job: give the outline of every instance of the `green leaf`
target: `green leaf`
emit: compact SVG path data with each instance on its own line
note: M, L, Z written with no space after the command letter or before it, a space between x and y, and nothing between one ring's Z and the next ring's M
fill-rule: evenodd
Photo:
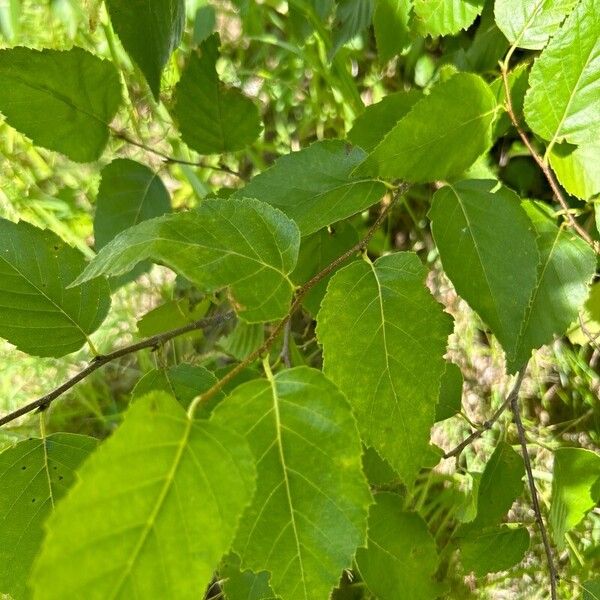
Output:
M245 197L255 198L275 206L296 222L303 236L313 233L324 227L353 215L378 202L385 192L384 185L369 178L353 177L350 173L365 159L365 153L360 148L353 148L342 140L328 140L315 143L303 150L286 155L278 159L272 167L255 177L241 190L234 194L234 198Z
M538 263L540 259L532 224L514 192L502 187L495 190L497 181L469 180L446 186L435 193L430 214L432 221L432 231L444 269L459 294L479 314L501 343L509 359L511 372L520 367L512 360L527 307L537 280Z
M589 293L589 284L596 270L596 258L594 250L583 240L570 230L556 225L554 213L541 203L525 202L523 205L534 226L540 258L537 279L524 315L515 345L514 356L508 361L516 370L527 361L532 351L552 341L554 335L562 335L576 318Z
M396 253L379 258L375 263L359 261L341 270L332 278L318 315L317 336L323 347L324 371L347 396L354 410L365 443L375 448L399 474L407 485L411 485L420 469L429 459L430 430L433 424L441 379L446 366L443 356L446 350L447 339L452 329L452 320L432 297L425 285L426 270L414 253Z
M132 160L126 159L116 159L101 170L101 181L96 201L96 211L94 221L94 232L96 248L101 249L119 233L138 223L166 213L171 211L170 196L159 176L147 167Z
M582 600L600 600L600 578L596 578L595 580L588 580L582 584L583 591L583 595Z
M508 73L508 82L513 110L519 122L522 122L523 103L528 86L529 64L525 63L519 65ZM507 112L503 111L498 116L493 127L493 139L495 140L505 135L512 126L511 120ZM505 88L502 76L499 76L490 83L490 89L495 95L498 106L504 106L506 102L506 97Z
M32 579L36 597L46 600L70 598L159 598L196 599L210 581L213 571L234 537L240 515L251 499L254 490L255 472L254 462L246 443L237 435L206 421L189 419L175 399L162 392L156 392L135 402L130 408L122 425L90 458L79 471L80 480L58 507L48 522L48 533Z
M462 526L458 535L472 535L477 530L497 525L510 509L513 503L521 494L523 490L524 464L522 457L507 442L500 442L497 446L487 463L478 486L477 514L474 520Z
M519 563L523 558L530 545L530 537L528 531L523 527L513 528L503 525L483 529L475 532L467 538L461 539L459 543L462 562L466 571L473 571L478 578L490 573L506 570Z
M222 563L219 573L223 581L222 586L227 600L277 600L269 585L269 573L265 571L258 573L254 573L250 570L240 571L240 560L238 556L232 553L226 557Z
M564 141L574 144L596 143L600 134L600 4L595 0L581 0L535 62L529 78L530 87L525 99L524 111L527 122L534 133L549 141L550 145Z
M185 4L184 0L132 0L125 2L118 0L107 0L106 4L113 26L125 49L142 71L155 98L159 98L161 76L163 69L167 63L172 52L179 45L185 25Z
M333 25L332 42L332 47L330 51L330 58L345 44L350 41L362 31L366 29L371 23L374 9L374 0L337 0L336 5L335 21Z
M216 13L215 8L211 5L206 4L198 7L195 14L193 32L193 41L194 45L199 45L207 39L214 31L216 23Z
M210 292L230 286L237 312L248 322L268 321L283 317L288 309L292 294L293 286L288 276L296 264L300 239L297 227L279 211L262 202L248 199L224 200L207 198L197 210L168 215L143 222L123 232L101 250L87 267L76 283L86 281L101 274L118 275L128 272L139 262L147 259L165 264L197 285L201 291Z
M96 279L74 287L66 288L85 267L84 256L77 250L69 246L51 231L39 229L24 221L16 223L0 218L0 335L21 350L31 355L60 357L78 350L88 340L88 336L98 328L106 316L110 305L110 293L108 284L105 279Z
M401 179L412 182L427 182L459 175L487 150L491 142L491 127L497 109L495 99L488 86L479 76L466 73L458 73L446 81L436 85L428 96L416 103L412 110L393 127L386 136L371 152L363 164L358 167L356 173L362 175L380 176L387 179Z
M255 380L238 387L215 411L213 420L227 425L246 437L257 459L258 478L256 495L242 520L233 549L241 557L243 569L271 571L270 584L274 592L287 600L315 600L327 597L339 578L342 569L350 567L356 547L364 543L366 537L367 511L371 498L367 483L361 469L361 446L354 418L345 397L320 371L306 367L299 367L280 372L269 380Z
M369 513L368 544L366 548L360 548L357 553L356 560L361 575L371 592L381 600L396 600L400 598L409 598L413 600L435 600L439 595L439 585L432 580L438 566L438 557L435 541L429 532L426 523L417 512L402 512L402 499L393 493L380 493L375 495L375 504L371 506Z
M356 229L346 222L339 222L330 231L324 229L304 238L301 243L297 266L292 275L293 281L300 285L305 283L349 249L360 240ZM303 302L304 306L313 316L317 315L328 284L332 275L326 277L313 287L304 298Z
M485 0L414 0L414 27L420 35L440 36L456 34L460 31L468 28L482 12Z
M348 138L352 143L368 152L372 151L383 139L399 120L403 118L424 95L416 89L404 92L396 92L385 97L379 102L370 106L357 118L348 134Z
M137 383L132 392L132 400L136 400L153 391L163 391L173 396L183 407L187 409L192 400L213 386L217 381L215 375L204 367L185 363L162 369L154 369L145 374ZM207 417L218 402L223 398L223 393L215 395L215 400L200 406L196 413L197 417Z
M32 438L22 442L0 454L0 592L10 594L14 600L29 598L31 594L26 585L32 565L41 545L43 537L43 524L53 509L56 502L62 498L76 479L75 471L87 456L96 446L96 440L90 437L66 433L57 433L42 439Z
M263 323L253 324L248 324L240 321L230 333L219 341L219 346L228 354L237 360L241 361L264 343L265 335L265 329Z
M179 126L182 138L186 144L201 154L217 154L241 150L253 142L259 135L261 128L259 111L255 104L238 89L225 86L219 79L216 69L216 62L219 55L219 34L212 34L200 47L198 51L191 54L182 76L175 89L172 113Z
M455 363L447 362L444 373L441 378L440 391L435 413L435 421L438 422L449 418L460 412L462 405L462 399L463 377L460 368Z
M600 170L598 166L600 162L600 143L595 142L576 146L566 143L554 145L549 155L549 162L563 188L570 194L587 201L600 193Z
M22 47L0 50L0 110L4 115L8 124L28 136L37 145L60 152L79 162L93 161L100 157L109 137L109 125L121 102L121 87L118 73L113 64L77 47L67 51L45 49L40 51Z
M385 62L409 48L411 43L410 16L412 5L411 0L376 0L373 22L378 53L381 61Z
M210 304L210 299L205 299L197 304L192 305L189 298L185 297L179 299L166 302L153 309L141 317L137 323L138 334L142 337L148 337L156 335L168 330L184 326L201 319L205 316ZM189 335L197 336L203 333L199 330L191 331Z
M554 459L551 506L549 519L555 544L562 550L565 546L565 534L578 524L591 509L596 505L600 498L594 497L592 489L600 478L600 456L595 452L579 448L560 448L554 451Z
M577 4L578 0L495 0L494 12L497 25L511 44L517 47L533 50L539 50L543 48L551 37L559 30L561 24L565 18Z

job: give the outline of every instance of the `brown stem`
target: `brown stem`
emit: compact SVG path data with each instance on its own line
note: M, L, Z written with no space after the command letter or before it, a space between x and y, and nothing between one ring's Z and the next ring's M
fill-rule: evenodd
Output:
M538 497L530 459L527 447L526 433L519 413L518 396L515 396L511 402L511 407L517 429L531 495L532 505L537 523L540 531L546 556L549 571L551 596L552 600L557 600L557 588L558 574L554 562L552 550L545 525L543 520Z
M37 409L44 410L57 398L98 369L108 363L124 356L146 348L151 348L155 349L172 339L192 331L200 329L207 325L223 322L231 318L234 314L230 312L198 320L178 328L164 332L116 350L106 355L98 355L83 369L71 378L47 394L0 418L0 427L16 419Z
M336 259L299 288L296 292L295 297L288 312L275 326L263 344L255 350L239 363L220 380L205 392L195 398L188 408L188 414L191 418L198 406L211 398L216 394L228 383L232 380L244 369L267 352L281 334L295 312L301 307L303 299L311 289L347 260L358 252L363 251L368 245L376 231L384 221L389 211L398 198L402 196L409 187L402 184L397 190L393 199L383 209L363 239Z
M113 135L129 144L133 145L146 151L161 157L166 163L173 164L180 164L211 169L227 173L238 178L243 179L242 175L238 172L222 164L215 166L207 164L201 161L190 161L171 156L156 149L142 142L136 140L130 137L124 131L112 130Z
M517 378L513 387L506 399L498 409L494 413L491 418L487 420L482 424L481 428L473 432L452 450L445 453L443 458L446 459L460 455L464 449L482 436L486 431L490 430L504 412L511 404L513 398L517 398L521 387L526 369L526 364L518 373Z
M555 196L562 208L569 225L593 248L596 253L600 253L598 245L592 238L588 232L578 223L571 213L568 205L548 164L536 150L520 125L513 107L507 73L508 66L505 62L500 64L506 99L506 107L509 117L519 136L533 158L543 173Z

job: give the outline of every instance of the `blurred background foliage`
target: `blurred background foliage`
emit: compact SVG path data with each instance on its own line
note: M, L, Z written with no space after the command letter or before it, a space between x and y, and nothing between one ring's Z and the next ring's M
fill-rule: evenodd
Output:
M202 197L240 186L240 179L215 169L220 161L246 178L270 165L278 156L305 147L315 140L344 137L363 108L398 90L426 89L458 70L476 71L492 81L509 44L494 24L491 1L471 27L455 36L434 39L398 29L396 48L378 48L370 23L374 4L371 0L340 0L335 11L333 0L187 1L188 22L182 46L171 59L164 76L162 96L167 101L180 75L186 53L216 30L221 34L222 54L217 65L221 78L257 100L265 126L261 138L246 151L208 159L206 168L165 163L157 155L113 139L100 164L77 165L60 155L35 146L0 120L0 217L22 219L52 230L89 257L93 255L92 222L101 166L118 156L131 157L159 170L177 209L194 206ZM574 446L599 451L600 439L600 284L596 283L584 311L567 336L535 354L524 386L526 418L536 479L545 509L549 509L553 449ZM113 60L121 71L127 106L117 116L116 127L152 148L183 159L195 158L179 138L164 105L155 102L141 74L123 51L100 0L0 0L0 45L65 48L77 45ZM426 217L434 186L415 186L372 242L373 254L392 248L415 250L433 271L428 285L457 321L447 356L461 367L464 378L461 413L435 427L433 442L450 449L498 406L508 391L501 349L440 272ZM48 429L107 435L115 428L138 379L151 369L187 361L220 370L261 343L264 333L261 325L214 330L210 343L197 334L178 339L156 352L143 352L114 363L77 386L46 415ZM190 311L206 310L197 294L167 270L156 266L151 272L117 290L109 318L92 338L100 352L173 326ZM473 471L481 471L498 440L506 438L507 418L463 453L459 461L423 475L406 503L424 515L443 555L445 544L472 498ZM0 411L9 411L54 387L89 359L88 349L59 360L29 357L0 341ZM477 580L447 558L445 565L450 598L545 598L546 591L542 547L536 534L526 561L512 570ZM500 179L524 197L551 201L551 190L512 131L499 139L488 157L473 165L471 172ZM596 509L567 536L567 545L559 557L564 598L579 597L581 584L600 570L600 510ZM293 360L320 361L310 319L299 317L293 328L292 350L301 345L305 358L293 353ZM37 421L30 418L17 427L0 431L0 449L30 434ZM368 598L363 585L348 578L337 598ZM514 517L534 523L528 505L514 504ZM592 218L590 208L571 197L570 202L583 221ZM381 464L373 465L384 489L392 484ZM164 307L140 325L139 318L159 306ZM366 215L354 217L353 225L361 232Z

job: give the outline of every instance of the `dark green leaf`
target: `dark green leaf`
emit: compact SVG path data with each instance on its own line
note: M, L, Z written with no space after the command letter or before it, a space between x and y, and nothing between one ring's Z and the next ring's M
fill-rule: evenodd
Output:
M219 34L214 34L201 44L197 52L191 54L182 76L175 90L172 112L178 123L182 138L189 146L201 154L213 154L236 151L244 148L250 144L258 137L261 127L259 111L254 103L237 89L225 86L219 79L216 69L219 46Z
M410 47L411 40L410 27L410 16L412 5L411 0L376 0L373 18L373 22L378 53L382 62L388 61L396 55L401 53Z
M381 257L376 262L358 261L339 271L331 280L318 317L317 335L323 347L325 372L347 396L355 412L364 441L379 452L399 474L407 485L412 484L420 468L430 460L430 430L433 425L441 378L446 365L443 357L453 322L424 286L426 270L414 253L398 253Z
M110 305L110 293L108 284L103 277L73 287L66 288L85 267L84 257L79 251L69 246L51 231L39 229L24 221L16 223L0 218L0 335L23 351L33 355L59 357L78 350L88 340L88 336L98 328L106 316Z
M460 368L455 363L447 362L445 370L441 380L439 398L436 407L435 418L436 422L450 418L460 412L462 404L462 397L463 377Z
M220 570L220 575L223 580L223 589L226 595L226 600L277 600L269 585L269 573L265 571L256 574L249 570L240 571L240 560L238 556L232 553L227 556L223 561Z
M77 281L86 281L101 274L118 275L127 272L139 262L148 259L165 264L194 283L203 291L210 292L230 286L237 312L248 322L268 321L282 317L288 310L293 288L289 275L296 264L300 238L297 226L277 210L259 201L246 199L227 200L207 199L194 211L169 215L143 222L123 232L107 245L88 266Z
M36 599L95 598L175 598L179 600L196 599L209 582L222 554L227 551L235 534L240 515L251 499L255 484L255 469L250 451L242 437L206 421L189 419L180 405L164 392L155 392L135 402L129 410L122 425L86 462L79 473L80 479L48 521L48 533L32 579Z
M354 148L340 140L328 140L315 143L303 150L286 155L278 159L272 167L252 179L248 185L233 196L256 198L277 207L297 223L302 235L305 236L363 210L374 204L383 196L385 189L383 184L372 179L351 176L352 170L364 160L366 154L359 148Z
M75 471L90 452L94 450L97 443L94 438L67 433L57 433L42 439L32 438L0 453L0 592L9 593L14 600L29 598L32 594L26 587L30 570L41 545L43 537L43 524L55 506L73 484L76 478Z
M182 36L185 24L185 0L128 0L124 2L120 0L107 0L106 4L113 26L125 49L141 69L155 98L159 98L161 76L163 69L167 63L172 52L178 46Z
M210 305L210 301L206 299L193 306L188 298L182 298L177 300L172 300L160 305L147 313L137 322L137 326L138 332L141 337L148 337L156 335L168 330L185 326L204 317ZM189 335L202 335L200 330L191 331Z
M370 25L374 8L374 0L337 0L337 4L332 36L332 48L330 54L334 55L343 45L351 40Z
M93 161L100 157L109 137L109 125L121 102L121 88L118 73L113 65L78 47L65 51L46 49L40 51L22 47L0 50L0 109L9 124L32 139L35 144L63 153L73 160L81 162Z

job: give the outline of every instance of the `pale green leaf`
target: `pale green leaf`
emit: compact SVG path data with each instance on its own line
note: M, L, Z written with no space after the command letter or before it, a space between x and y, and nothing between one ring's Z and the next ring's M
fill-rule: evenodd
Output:
M530 545L530 535L525 527L512 528L504 525L477 530L459 542L462 562L466 571L473 571L478 578L490 573L506 570L520 562L523 558Z
M565 534L578 524L591 509L596 505L600 498L594 497L592 489L600 478L600 456L596 452L580 448L559 448L554 453L554 461L550 517L549 519L555 544L560 549L565 548Z
M600 143L594 142L576 146L566 143L554 145L549 155L549 162L563 188L570 194L587 201L600 193Z
M196 599L210 581L213 571L233 540L240 515L252 497L255 478L254 462L247 445L240 436L202 420L190 420L181 406L164 392L156 392L133 403L122 425L90 458L79 471L79 480L48 521L48 534L33 573L34 597L46 600L72 598L100 599L159 598Z
M29 137L37 145L63 153L73 160L81 162L93 161L100 157L109 137L109 125L121 102L121 88L118 73L113 64L77 47L67 51L48 49L40 51L23 47L0 49L0 109L9 124Z
M79 251L69 246L51 231L39 229L24 221L16 223L0 218L0 335L21 350L33 355L59 357L78 350L87 340L89 335L97 329L107 315L110 304L110 293L108 284L105 279L99 278L74 287L67 288L85 267L84 257Z
M278 159L272 167L252 179L243 189L236 193L234 197L248 197L255 198L275 206L296 222L303 236L313 233L322 228L353 215L376 203L385 193L385 185L370 178L353 177L351 174L355 167L365 159L365 153L359 148L353 148L342 140L327 140L314 143L303 150L286 155Z
M419 470L430 458L430 430L434 422L441 379L446 366L443 356L446 350L447 339L452 329L452 320L432 297L425 285L426 270L414 253L397 253L381 257L374 263L363 261L352 264L341 270L332 278L318 316L317 336L323 347L324 371L347 396L357 417L362 436L366 444L374 447L391 465L408 485L412 484Z
M301 243L297 266L291 278L299 285L306 283L314 276L357 243L359 239L356 229L346 222L339 222L330 231L324 229L304 238ZM324 278L309 290L303 301L303 305L313 316L317 314L331 276L331 275Z
M31 594L26 585L32 565L41 545L43 537L43 524L53 509L56 502L62 498L76 479L75 471L90 452L95 449L97 442L91 437L66 433L57 433L42 439L32 438L22 442L0 453L0 593L9 593L14 600L29 598Z
M376 502L369 510L368 547L359 549L356 558L359 572L370 590L381 600L396 600L400 598L409 598L413 600L435 600L440 593L439 585L432 580L438 566L438 558L436 544L421 516L415 512L403 512L402 507L402 500L399 496L389 493L380 493L374 496Z
M525 99L524 111L527 122L534 133L549 141L550 145L564 141L574 144L595 143L600 135L600 4L595 0L581 0L535 62L529 78L530 87Z
M159 98L161 76L163 69L167 63L172 52L178 46L182 36L185 24L185 0L128 0L124 2L120 0L107 0L106 4L114 30L118 35L125 49L142 71L155 98Z
M533 50L540 50L545 46L549 38L557 32L565 18L577 4L578 0L495 0L494 12L497 25L511 44L517 47Z
M468 28L482 12L485 0L414 0L414 26L421 35L440 36L456 34L460 31Z
M175 89L172 113L178 124L182 139L192 148L202 154L213 154L240 150L252 143L259 135L261 127L259 111L255 104L238 89L225 86L219 79L216 69L220 41L218 34L214 34L200 45L200 49L191 54L182 76Z
M279 211L262 202L248 199L224 200L207 198L196 210L168 215L143 222L123 232L101 250L77 281L86 281L102 274L117 275L128 272L139 262L147 259L165 264L194 283L203 291L210 292L227 287L231 289L236 309L243 318L250 322L274 320L283 316L287 311L291 299L293 286L288 276L296 264L300 239L298 228Z
M513 356L509 358L509 368L517 369L526 362L531 355L531 351L551 342L555 335L562 335L577 316L589 293L589 284L596 270L596 257L593 249L583 240L569 229L557 226L554 215L542 203L526 202L523 205L534 226L540 258L537 279L524 315L516 342Z
M400 119L404 117L423 96L419 90L411 90L406 92L396 92L385 97L379 102L370 106L357 118L348 134L348 138L352 143L370 153L397 123Z
M355 421L345 397L320 371L306 367L298 367L277 373L272 380L254 380L239 387L216 408L213 420L228 425L246 437L257 459L258 478L256 496L243 518L233 548L242 559L242 568L258 572L266 570L271 572L270 585L276 594L287 600L320 600L327 597L339 579L342 569L350 567L356 547L366 542L367 507L372 499L361 467L361 446Z
M411 41L410 19L412 4L411 0L376 0L373 18L373 23L378 53L382 62L387 61L406 50L410 47Z
M458 73L446 81L437 84L428 95L414 105L411 111L398 122L372 151L356 172L361 175L379 176L389 179L399 178L410 182L427 182L458 175L468 168L491 145L491 127L497 108L495 99L488 86L479 76L467 73Z
M445 370L441 380L439 398L436 406L435 417L436 422L450 418L460 412L462 405L462 399L463 377L460 368L455 363L447 362L445 366Z
M500 186L496 191L497 181L469 180L446 186L435 192L430 212L432 231L444 269L460 296L469 303L500 341L509 359L513 357L522 323L537 279L537 270L540 259L532 224L514 192ZM512 362L512 371L520 367Z
M170 196L159 176L147 167L132 160L126 159L116 159L101 170L101 181L96 201L96 211L94 221L94 232L96 247L99 251L120 232L140 222L170 212Z

